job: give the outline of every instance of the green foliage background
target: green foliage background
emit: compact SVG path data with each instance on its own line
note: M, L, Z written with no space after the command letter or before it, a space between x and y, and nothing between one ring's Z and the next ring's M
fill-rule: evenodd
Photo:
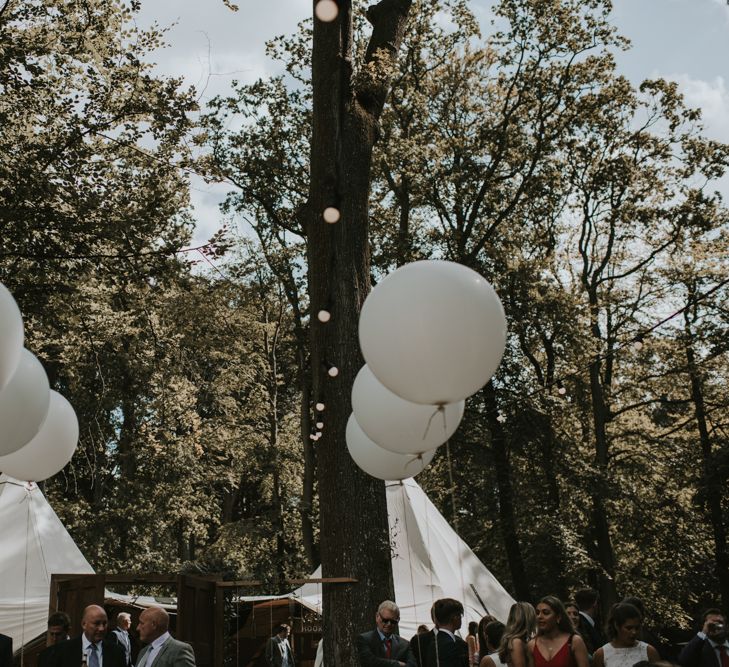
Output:
M699 606L729 595L721 576L728 516L726 210L714 187L726 168L729 148L703 137L699 111L686 108L675 84L658 79L635 89L615 68L613 53L628 46L610 25L608 1L501 0L493 32L483 37L466 1L415 2L373 162L371 205L373 282L408 260L439 257L461 262L485 274L501 294L511 331L505 358L494 380L468 402L463 424L418 481L505 587L525 598L555 592L565 597L582 585L646 599L654 624L684 625ZM0 12L0 280L14 293L24 315L28 348L43 361L52 385L73 403L82 428L74 461L43 490L93 567L111 572L194 571L279 579L309 572L316 563L316 464L308 375L308 312L304 234L298 217L307 193L311 97L308 76L310 27L270 43L269 54L285 63L286 75L241 86L201 110L180 81L155 76L148 63L165 36L133 27L134 6L97 0L9 0ZM188 195L191 170L231 184L218 233L204 248L188 249L193 221ZM366 22L358 14L357 40L365 40ZM387 75L362 68L361 77Z

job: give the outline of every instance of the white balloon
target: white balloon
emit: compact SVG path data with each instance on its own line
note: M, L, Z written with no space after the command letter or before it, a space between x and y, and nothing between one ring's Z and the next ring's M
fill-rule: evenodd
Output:
M12 295L2 283L0 283L0 391L6 386L16 369L19 362L23 347L24 335L22 317L19 309Z
M22 448L5 456L0 456L0 471L19 480L30 481L41 481L54 475L64 468L71 459L78 443L79 429L77 418L73 409L66 399L55 391L51 391L48 414L38 434Z
M353 413L348 420L346 431L346 440L349 453L356 464L365 472L374 477L385 480L399 480L413 477L421 472L430 462L435 454L435 449L425 452L421 455L406 455L393 453L380 447L369 439L361 429L356 420Z
M37 434L48 412L50 397L49 383L44 369L35 356L26 349L22 349L19 364L7 385L0 393L0 457L9 454L21 448Z
M359 339L365 361L380 382L403 399L420 404L443 405L459 401L473 394L489 380L500 363L506 340L506 322L502 305L493 287L475 271L454 262L426 260L405 265L388 276L376 286L364 303L359 320Z
M434 449L450 438L457 428L463 416L465 400L443 406L428 406L407 401L396 395L379 382L366 364L359 372L355 379L352 390L352 407L357 422L365 434L373 441L386 450L402 454L415 454Z

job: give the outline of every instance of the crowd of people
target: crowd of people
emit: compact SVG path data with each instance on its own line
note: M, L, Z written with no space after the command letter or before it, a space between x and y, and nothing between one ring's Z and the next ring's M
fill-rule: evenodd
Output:
M89 605L84 609L81 619L81 632L78 636L70 637L71 618L64 612L53 612L47 620L46 646L38 656L38 667L133 667L132 641L129 632L131 625L131 615L122 611L117 615L115 628L110 631L107 614L104 608L98 605ZM173 638L169 632L169 615L162 607L149 607L140 613L137 629L139 639L146 645L139 652L133 664L137 667L195 667L195 656L191 645ZM8 642L0 642L0 667L12 667L12 644L7 637ZM7 643L8 651L3 650Z
M707 609L701 619L700 631L675 656L660 649L643 628L644 608L640 599L628 598L613 606L603 627L599 620L599 600L596 591L586 589L577 593L574 600L565 604L556 596L546 596L535 605L524 602L513 603L505 624L488 615L468 625L466 639L461 637L464 609L460 602L451 598L436 599L431 609L432 629L422 624L411 639L401 638L397 631L400 615L398 606L392 601L382 601L375 615L375 629L357 636L356 649L361 667L651 667L729 667L729 643L725 615L718 608ZM89 605L83 612L80 636L69 638L70 619L66 613L56 612L48 618L47 647L39 654L38 667L160 667L196 667L193 646L170 637L168 612L159 607L146 608L140 615L137 627L139 638L146 645L133 660L129 614L122 612L116 617L116 627L109 631L107 613L100 605ZM269 667L295 667L293 651L289 641L290 627L284 624L277 627L266 645L264 656ZM0 634L0 667L11 667L12 647L8 639ZM322 647L320 642L316 663L322 664Z
M643 627L644 606L638 598L628 598L613 606L604 625L599 621L599 597L595 590L585 589L577 592L574 600L565 604L556 596L546 596L535 605L521 601L512 605L506 625L489 615L469 624L465 640L461 636L464 608L459 601L449 598L435 600L431 610L433 627L421 626L409 641L398 636L399 609L394 602L386 601L381 604L375 616L376 629L358 636L357 649L361 667L649 667L729 667L729 643L725 615L718 609L707 609L701 619L701 630L675 655L665 650L663 656Z

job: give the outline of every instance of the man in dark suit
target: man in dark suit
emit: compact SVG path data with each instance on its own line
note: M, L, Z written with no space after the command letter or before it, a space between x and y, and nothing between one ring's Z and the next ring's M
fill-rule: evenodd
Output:
M116 618L116 627L108 634L108 639L118 644L123 650L125 654L125 659L127 667L131 667L132 663L131 656L131 638L129 634L129 630L131 626L131 615L126 612L119 612Z
M713 608L705 611L702 617L702 630L684 647L679 656L678 661L682 667L729 667L729 646L726 619L721 610Z
M592 656L598 648L602 647L607 641L599 623L599 595L597 591L593 589L583 589L577 591L574 598L579 610L579 621L577 629L585 642L589 655Z
M107 614L101 606L91 605L84 609L81 623L82 635L57 644L49 660L49 667L78 667L83 663L91 667L125 667L125 661L124 654L120 647L114 643L103 640L106 634L108 622Z
M387 600L380 604L375 617L376 625L375 630L363 633L357 637L356 646L358 656L361 667L417 667L408 642L396 634L397 625L400 618L399 609L394 602Z
M280 624L275 628L273 636L268 639L265 651L265 656L267 663L270 667L294 667L294 656L288 638L290 634L290 626L286 624Z
M12 638L3 634L0 634L0 667L12 667L13 659Z
M38 661L38 667L48 667L52 656L57 645L69 639L70 623L70 617L65 612L57 611L50 615L48 619L47 625L46 648L39 654Z
M169 626L169 616L165 610L159 607L149 607L140 614L138 625L138 631L141 641L148 644L138 655L136 667L195 667L195 658L193 649L190 644L172 638L168 630ZM108 667L105 663L104 667Z
M421 652L420 660L423 667L468 667L468 647L465 641L455 634L461 627L464 610L463 605L457 600L450 598L444 598L435 601L431 614L436 626L429 641L421 642L420 648Z

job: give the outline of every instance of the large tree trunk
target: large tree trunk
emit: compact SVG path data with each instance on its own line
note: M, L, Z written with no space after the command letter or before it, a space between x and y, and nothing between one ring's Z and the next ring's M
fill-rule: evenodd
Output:
M313 397L322 397L325 404L323 437L317 442L322 566L323 577L354 577L359 583L323 585L324 652L327 666L355 667L359 664L354 650L356 634L373 627L375 612L380 601L394 596L385 488L383 483L361 472L347 452L344 430L351 411L350 392L355 375L363 363L358 342L358 320L361 306L370 289L368 206L372 149L391 74L363 77L355 87L352 74L352 9L350 0L339 0L339 17L333 23L314 22L312 66L313 98L313 120L310 194L304 214L307 234L312 345ZM410 0L383 0L366 12L374 28L366 57L371 64L376 54L393 62L404 34ZM341 213L340 223L326 224L321 217L325 207L337 205ZM331 303L332 320L324 325L316 319L316 312ZM334 379L327 374L326 363L334 364L340 371Z
M498 420L498 409L495 391L492 380L482 389L488 416L488 420L491 433L491 439L493 462L496 474L498 496L499 500L499 514L500 524L515 594L520 601L531 601L532 597L516 528L517 522L514 509L514 495L511 477L508 447L505 433L501 424Z
M702 379L696 361L692 343L693 337L688 309L684 313L685 352L691 384L691 397L699 433L702 469L700 485L705 494L709 520L712 528L714 543L715 561L722 609L729 609L729 552L727 548L727 539L722 510L722 497L723 489L714 472L714 460L706 413ZM692 293L692 299L696 296Z
M607 494L608 466L608 455L607 420L609 412L606 402L600 374L601 370L600 361L596 359L589 367L591 401L594 433L595 458L599 477L590 492L592 507L592 530L596 549L595 554L602 569L597 574L597 587L600 594L602 611L604 615L617 600L617 591L615 583L615 557L611 540L609 523L604 500Z
M299 511L301 523L303 544L309 571L313 571L319 565L319 554L316 547L314 535L313 512L315 475L314 453L309 436L312 430L310 378L307 373L306 354L297 332L297 370L301 392L300 417L300 434L303 445L304 465L302 488L302 496Z

